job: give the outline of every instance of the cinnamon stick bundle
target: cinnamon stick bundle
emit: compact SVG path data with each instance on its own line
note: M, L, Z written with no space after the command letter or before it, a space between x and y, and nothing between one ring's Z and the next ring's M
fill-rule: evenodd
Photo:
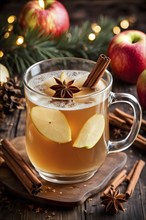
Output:
M121 129L126 130L124 131L129 131L130 129L131 128L127 125L125 120L120 118L114 114L113 113L109 113L109 118L110 124Z
M83 87L88 87L92 89L96 88L96 86L100 79L103 75L110 62L110 58L106 56L103 54L101 54L98 59L94 67L87 78L83 85Z
M5 139L1 141L0 150L2 151L4 160L8 166L13 172L21 182L30 194L34 194L38 193L41 189L41 182L37 177L33 170L32 169L29 165L21 156L14 146L13 146L11 142L6 139Z
M128 114L121 110L117 108L116 107L113 113L109 113L109 121L112 126L119 128L122 130L126 131L130 131L134 118L132 115ZM143 150L146 150L146 138L139 134L138 134L134 142L134 146ZM140 130L141 130L145 131L146 127L146 120L143 119L142 122Z
M124 119L125 120L130 124L128 125L132 125L133 124L134 116L130 115L131 114L126 113L118 108L117 109L116 107L114 111L115 115L119 116L119 117ZM141 129L145 131L146 131L146 120L142 119L141 124Z

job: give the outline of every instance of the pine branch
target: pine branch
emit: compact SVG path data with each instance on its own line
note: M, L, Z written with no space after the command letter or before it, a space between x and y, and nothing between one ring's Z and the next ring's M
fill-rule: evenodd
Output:
M69 56L86 58L96 60L101 53L106 53L107 47L113 35L112 29L115 25L115 21L106 17L101 16L97 23L101 26L101 30L97 37L96 37L94 41L90 41L88 38L89 34L94 31L92 31L90 22L83 23L81 27L77 26L71 26L68 32L63 35L58 39L54 39L51 35L47 36L45 35L37 29L28 29L24 34L21 30L18 23L15 26L15 28L10 37L6 39L3 38L5 28L1 28L0 35L1 38L0 43L1 43L0 48L6 55L0 59L0 62L4 64L9 70L12 76L18 74L23 75L24 71L31 65L41 60L56 57L69 57ZM22 45L16 45L16 37L19 35L23 35L25 40Z

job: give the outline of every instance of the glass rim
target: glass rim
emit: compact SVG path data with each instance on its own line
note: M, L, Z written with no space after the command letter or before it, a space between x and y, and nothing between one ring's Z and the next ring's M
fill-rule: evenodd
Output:
M36 66L42 63L46 62L61 60L71 60L69 59L80 61L86 61L88 64L88 62L94 65L96 64L96 62L89 59L82 58L70 57L62 57L58 58L57 57L49 59L48 59L37 62L34 64L33 64L25 71L23 79L23 83L25 87L26 88L32 92L35 92L33 93L43 96L41 97L46 97L50 98L54 100L67 100L65 101L81 99L94 96L95 95L101 94L105 92L112 86L113 81L112 74L108 71L110 70L106 69L104 74L103 77L106 74L110 77L109 82L105 88L99 91L98 90L94 90L91 93L78 96L74 96L71 98L62 98L50 96L47 94L37 91L28 85L26 78L31 69Z

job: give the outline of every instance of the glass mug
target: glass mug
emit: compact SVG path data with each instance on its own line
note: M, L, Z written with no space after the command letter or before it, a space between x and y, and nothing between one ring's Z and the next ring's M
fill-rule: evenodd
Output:
M95 65L94 61L78 58L54 58L52 59L44 60L37 63L28 68L25 74L24 79L25 92L27 108L26 125L26 151L31 162L42 178L49 181L59 183L75 183L84 181L92 177L98 169L103 163L108 154L112 152L118 152L127 149L133 142L139 131L141 119L141 108L136 98L130 94L122 93L115 93L111 92L112 84L113 80L110 72L106 70L101 80L99 81L95 90L85 89L73 95L73 98L62 98L54 97L52 93L55 92L49 87L56 83L54 77L58 78L63 81L68 81L75 80L73 85L80 87L83 83ZM109 133L109 121L108 117L110 104L121 102L127 103L133 108L134 116L134 121L131 130L126 138L122 140L113 142L110 140Z

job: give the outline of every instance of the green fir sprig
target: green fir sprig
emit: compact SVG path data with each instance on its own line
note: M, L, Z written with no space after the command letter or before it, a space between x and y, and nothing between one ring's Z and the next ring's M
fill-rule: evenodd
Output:
M116 23L115 21L110 18L106 17L100 16L96 23L101 27L101 31L97 34L95 32L95 39L90 41L88 37L90 33L94 33L91 27L92 23L87 21L80 26L71 26L68 32L64 34L60 37L56 39L49 35L47 37L44 33L37 29L28 29L24 32L20 27L17 21L15 23L12 32L11 30L9 38L4 38L4 34L5 34L7 30L7 25L0 29L0 49L4 54L0 59L0 63L4 64L8 68L10 75L14 75L18 74L22 75L29 66L41 60L56 57L78 57L96 60L101 53L106 53L109 42L113 36L113 32L112 30ZM24 37L24 41L21 45L17 45L16 42L17 39L20 35Z

